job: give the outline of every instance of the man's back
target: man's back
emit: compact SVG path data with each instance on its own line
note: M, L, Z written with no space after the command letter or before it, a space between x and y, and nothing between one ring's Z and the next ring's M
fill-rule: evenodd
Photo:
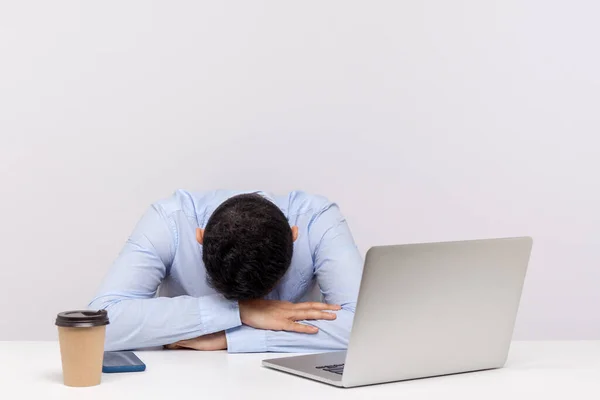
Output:
M194 193L179 191L172 197L157 203L172 221L177 234L174 246L174 255L169 273L161 285L160 296L174 297L183 295L200 296L215 294L217 292L207 285L206 274L202 260L202 248L196 240L195 231L198 227L204 229L211 214L225 200L242 192L220 190L208 192ZM265 298L297 302L314 286L312 254L310 250L309 235L300 235L294 245L294 251L291 266L275 290ZM272 201L280 208L292 226L298 226L300 232L308 232L311 220L317 214L332 204L323 197L310 195L303 192L293 192L284 196L273 196L266 193L258 192Z
M179 190L171 197L154 204L138 224L105 280L97 296L89 306L93 308L106 308L112 321L107 332L107 349L113 350L127 348L161 345L222 330L226 332L229 351L296 351L329 348L333 350L345 345L351 324L362 268L362 261L345 222L336 205L322 197L300 192L292 192L283 196L275 196L262 192L254 192L267 199L279 208L291 226L298 226L298 236L293 246L293 255L289 268L265 299L298 302L318 282L326 301L343 306L336 321L318 321L330 326L320 327L323 331L309 339L290 332L262 331L241 324L237 302L225 299L207 283L207 273L203 261L203 246L197 241L196 229L205 229L213 212L225 201L237 195L250 192L216 191L195 193ZM159 298L155 298L160 286ZM154 315L150 316L149 307Z

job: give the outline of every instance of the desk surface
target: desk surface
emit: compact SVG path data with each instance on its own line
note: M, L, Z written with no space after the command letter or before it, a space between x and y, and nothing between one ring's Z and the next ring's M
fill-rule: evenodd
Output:
M524 399L533 400L550 398L565 399L600 399L600 341L576 342L513 342L506 368L495 370L348 389L342 389L261 367L260 362L263 358L279 356L272 354L241 354L229 355L225 352L169 351L160 350L135 352L148 365L144 373L104 374L102 385L90 388L69 388L62 385L59 348L57 342L0 342L0 393L2 398L22 398L31 393L33 398L56 399L163 399L175 400L188 399L251 399L312 400L324 398L333 399L372 399L383 398L406 399L465 399L481 400L499 399L506 400Z

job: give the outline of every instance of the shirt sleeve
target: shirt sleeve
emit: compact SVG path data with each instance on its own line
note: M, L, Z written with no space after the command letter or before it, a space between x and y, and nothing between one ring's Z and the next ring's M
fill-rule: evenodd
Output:
M309 334L281 331L258 330L245 325L226 330L228 351L233 353L246 352L306 352L343 350L347 348L355 310L362 273L363 261L359 251L355 244L348 225L336 204L331 204L315 215L308 227L309 243L314 261L314 272L325 302L331 304L339 304L342 308L337 314L337 319L332 321L325 320L305 321L301 322L319 328L318 334Z
M221 295L212 295L200 297L182 296L170 298L156 296L159 285L167 275L175 255L177 233L175 223L166 215L160 206L153 206L143 216L107 275L97 295L89 304L90 309L107 309L110 323L107 327L105 349L111 351L159 346L220 331L241 325L238 303L224 299Z

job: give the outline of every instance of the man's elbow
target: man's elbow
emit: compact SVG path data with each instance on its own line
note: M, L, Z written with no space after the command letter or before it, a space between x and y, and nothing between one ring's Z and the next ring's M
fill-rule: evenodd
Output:
M114 296L101 295L94 298L88 304L88 308L92 310L98 310L105 309L108 311L111 307L120 302L122 298Z
M349 309L343 306L342 310L338 311L336 320L331 321L327 321L326 325L321 327L322 332L329 337L324 343L328 347L322 349L328 351L336 351L345 350L348 348L354 316L354 307ZM330 327L326 326L330 324Z

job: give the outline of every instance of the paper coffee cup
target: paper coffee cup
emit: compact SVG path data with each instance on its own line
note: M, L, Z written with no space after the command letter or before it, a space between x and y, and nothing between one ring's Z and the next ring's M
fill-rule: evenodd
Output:
M109 322L106 310L93 311L83 310L58 313L56 320L58 328L64 384L67 386L80 387L92 386L100 384L101 380L102 367L106 326Z

